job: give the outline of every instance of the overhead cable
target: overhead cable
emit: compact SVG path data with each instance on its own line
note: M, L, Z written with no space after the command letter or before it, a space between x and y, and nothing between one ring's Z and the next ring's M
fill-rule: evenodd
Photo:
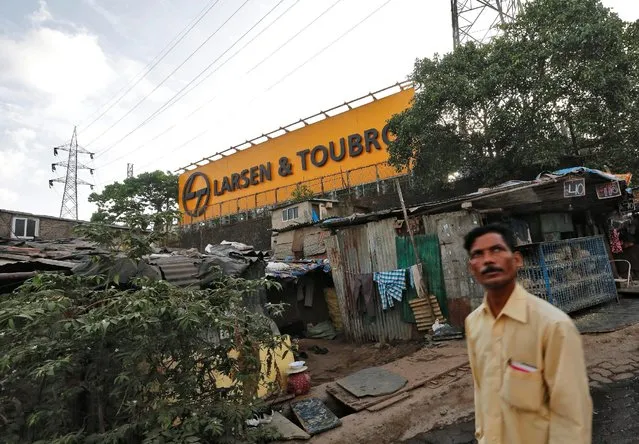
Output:
M131 108L121 117L104 131L85 146L88 146L100 138L114 127L141 105L146 99L156 91L183 66L198 52L243 8L250 0L245 0L240 7L236 9L230 17L226 20L212 33L185 59L160 82L155 87L152 91L147 94ZM108 149L96 154L98 156L109 150Z
M162 49L159 54L140 71L119 91L100 108L91 115L101 113L85 126L81 123L80 127L85 131L104 116L144 79L194 28L215 6L220 0L213 0L198 13L195 18ZM106 105L106 109L102 110ZM112 101L110 105L107 104Z

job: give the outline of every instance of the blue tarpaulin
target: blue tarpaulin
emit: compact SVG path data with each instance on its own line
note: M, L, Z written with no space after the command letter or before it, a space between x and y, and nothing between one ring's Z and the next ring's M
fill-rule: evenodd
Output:
M543 175L548 174L561 177L572 174L589 174L596 175L605 179L613 181L619 180L615 175L603 172L599 170L583 167L571 167L558 170L551 173L542 173L537 176L537 179L540 179Z

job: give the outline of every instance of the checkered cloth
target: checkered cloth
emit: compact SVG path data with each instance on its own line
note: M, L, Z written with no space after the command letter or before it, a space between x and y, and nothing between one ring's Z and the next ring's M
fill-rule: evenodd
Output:
M406 271L402 269L385 272L374 272L373 280L377 283L379 292L381 297L383 311L394 306L393 300L402 301L403 293L406 288Z

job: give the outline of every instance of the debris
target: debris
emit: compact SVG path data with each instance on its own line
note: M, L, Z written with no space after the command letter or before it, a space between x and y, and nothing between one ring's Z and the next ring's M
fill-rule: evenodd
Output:
M330 321L324 321L314 326L311 324L307 327L307 331L306 335L308 338L319 339L326 339L333 340L337 335L337 333Z
M317 345L313 345L310 349L312 351L316 354L320 354L322 355L327 354L329 350L327 348L321 347Z
M437 327L434 323L433 328L434 333L432 337L433 341L438 341L458 339L463 339L463 333L458 329L446 323L441 324L436 321Z
M280 436L282 440L307 440L311 438L311 436L288 419L278 412L274 412L272 420L270 426L276 430Z
M312 435L315 435L335 428L341 425L341 421L333 412L328 409L320 399L316 398L310 398L292 404L291 407L294 414L306 432Z

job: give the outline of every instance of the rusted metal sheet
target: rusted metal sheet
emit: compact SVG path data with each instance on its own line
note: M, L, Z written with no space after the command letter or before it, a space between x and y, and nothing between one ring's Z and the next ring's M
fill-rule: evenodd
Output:
M463 327L465 319L472 311L471 307L470 298L456 298L448 300L449 317L449 322L454 325L458 327Z
M351 323L346 308L345 301L347 292L346 285L346 275L342 260L339 237L336 234L325 239L325 243L327 256L331 265L332 275L335 287L342 322L343 330L347 338L348 339L352 339L351 330Z
M334 280L344 327L344 331L348 339L357 342L404 340L412 339L414 330L412 325L402 321L399 305L383 312L380 301L375 300L376 311L374 319L369 319L366 315L359 312L355 298L351 290L351 282L358 274L393 270L397 268L397 257L396 253L394 219L388 219L345 228L325 240L327 254L332 267Z
M395 217L366 224L368 239L372 271L390 271L398 268L396 243ZM412 340L414 330L412 325L403 321L401 309L399 304L389 310L383 311L380 302L376 301L377 314L375 323L368 326L370 336L376 341L385 342L393 340Z

